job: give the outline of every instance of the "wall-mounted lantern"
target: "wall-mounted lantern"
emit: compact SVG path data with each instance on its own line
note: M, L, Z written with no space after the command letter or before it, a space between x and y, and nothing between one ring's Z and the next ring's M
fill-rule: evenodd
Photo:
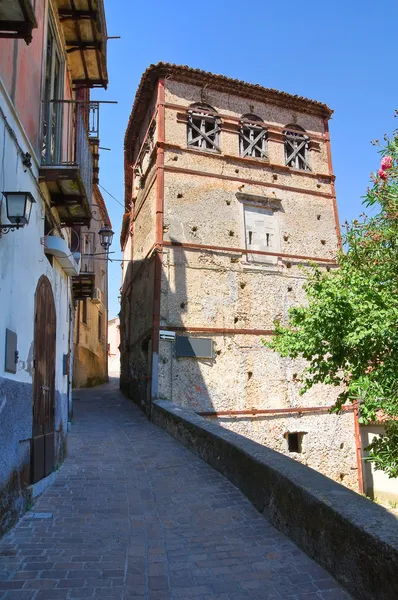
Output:
M114 233L111 229L106 223L101 229L99 232L100 239L100 243L101 245L105 250L107 252L111 246Z
M35 200L30 192L2 192L6 200L6 205L7 217L11 224L12 225L0 225L0 229L3 233L7 233L23 227L29 223L32 206Z

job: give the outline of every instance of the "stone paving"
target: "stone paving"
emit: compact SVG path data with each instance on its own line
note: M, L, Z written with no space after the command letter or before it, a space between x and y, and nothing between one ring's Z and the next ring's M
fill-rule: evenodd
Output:
M69 456L57 475L55 482L38 500L34 507L0 543L0 600L56 600L60 599L133 600L241 600L245 599L278 600L347 600L351 597L320 567L266 521L234 486L163 431L148 422L137 407L119 393L115 383L90 390L79 390L74 405L74 421L69 438Z

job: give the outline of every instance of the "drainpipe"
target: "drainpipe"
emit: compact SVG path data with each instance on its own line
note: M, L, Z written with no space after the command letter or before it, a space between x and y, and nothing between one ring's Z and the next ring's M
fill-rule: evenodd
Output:
M331 181L330 183L333 196L332 200L333 204L333 208L335 223L335 228L338 239L338 246L340 250L342 248L341 237L341 233L339 221L338 211L335 188L334 179L332 160L331 154L330 137L329 130L328 119L324 119L324 133L327 152L329 174L331 177Z
M165 98L164 79L160 79L158 83L158 96L157 100L158 114L158 137L156 161L156 245L157 245L154 264L154 285L153 304L152 327L152 371L151 394L151 402L158 396L158 363L159 341L160 319L161 297L162 257L163 233L164 191L164 152L165 130ZM151 407L149 407L149 416L150 418Z
M358 476L358 489L359 493L364 494L363 466L362 459L362 447L360 431L359 418L359 410L358 403L359 402L355 401L354 406L354 425L355 439L356 453Z

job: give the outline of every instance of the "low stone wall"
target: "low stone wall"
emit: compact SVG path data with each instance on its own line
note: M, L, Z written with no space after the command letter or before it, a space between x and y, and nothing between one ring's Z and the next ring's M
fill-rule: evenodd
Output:
M246 495L257 509L276 527L287 535L337 579L357 600L396 600L398 596L398 520L388 511L309 468L283 455L212 423L167 401L153 402L151 418L153 422L164 429L176 439L226 477Z

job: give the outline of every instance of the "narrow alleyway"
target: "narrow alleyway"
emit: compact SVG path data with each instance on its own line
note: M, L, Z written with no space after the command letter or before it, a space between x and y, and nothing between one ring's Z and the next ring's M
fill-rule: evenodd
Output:
M350 598L329 575L268 523L235 487L163 431L149 423L137 408L120 394L115 383L88 390L78 390L74 406L74 421L69 439L69 457L57 474L56 480L14 530L0 542L0 600L55 600L59 599L158 600L240 600L247 599L276 600L346 600Z

